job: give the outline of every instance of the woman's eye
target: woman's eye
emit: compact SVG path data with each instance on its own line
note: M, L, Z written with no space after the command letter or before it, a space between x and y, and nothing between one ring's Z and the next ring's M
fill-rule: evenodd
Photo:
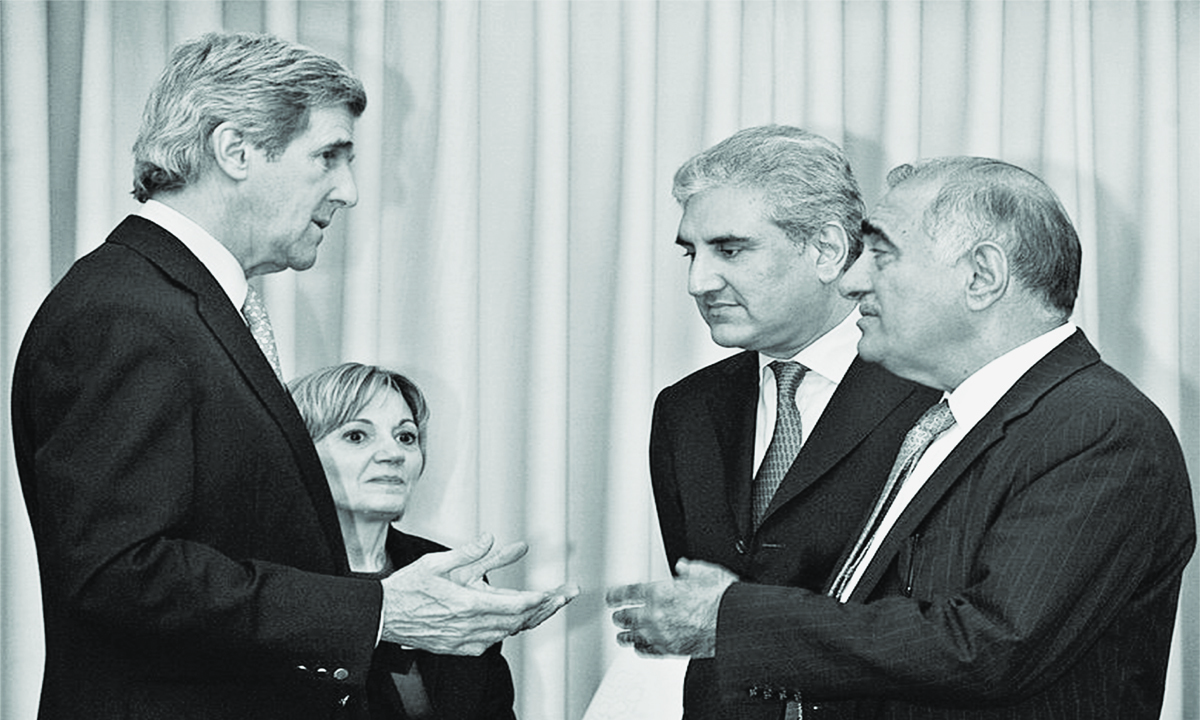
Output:
M417 434L411 431L402 431L397 436L397 441L405 445L415 445L418 440Z
M366 439L366 434L360 430L349 430L343 434L343 438L347 441L354 444L358 444L362 442Z

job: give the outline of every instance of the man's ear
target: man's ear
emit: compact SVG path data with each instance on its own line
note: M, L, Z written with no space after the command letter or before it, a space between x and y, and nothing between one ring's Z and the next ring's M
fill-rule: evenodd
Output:
M253 149L246 140L241 130L230 122L222 122L211 132L210 139L217 167L232 179L237 180L243 180L247 177L250 163L250 154Z
M839 223L831 221L823 225L817 233L809 240L809 244L816 248L817 254L816 270L820 281L827 284L838 281L845 267L849 251L850 240L845 230Z
M1005 295L1010 281L1008 260L1005 249L993 241L986 241L978 244L969 251L963 260L969 264L970 273L966 295L969 307L974 310L983 310L995 303Z

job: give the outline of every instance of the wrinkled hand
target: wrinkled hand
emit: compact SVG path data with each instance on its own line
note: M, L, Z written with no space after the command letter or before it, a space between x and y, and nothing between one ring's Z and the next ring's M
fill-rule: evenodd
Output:
M619 608L612 616L614 624L624 630L616 636L621 646L633 646L639 655L679 655L695 657L710 657L714 656L717 619L720 600L727 587L738 579L735 575L722 567L701 561L681 559L676 566L676 578L672 580L623 586L609 590L606 598L609 608Z
M496 548L492 537L485 534L463 548L426 555L383 580L383 640L440 654L479 656L490 646L510 635L535 627L547 619L578 595L578 587L565 585L548 592L510 590L492 587L482 580L487 572L512 564L525 555L528 546L519 542Z

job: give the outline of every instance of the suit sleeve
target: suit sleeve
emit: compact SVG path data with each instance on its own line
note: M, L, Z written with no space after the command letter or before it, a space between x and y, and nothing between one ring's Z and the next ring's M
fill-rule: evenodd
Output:
M1148 402L1090 402L1088 397L1073 397L1056 412L1036 411L1008 429L1008 436L975 460L930 516L920 541L918 583L911 598L896 588L847 605L805 590L734 584L723 599L719 615L716 658L723 695L744 698L749 688L768 686L826 699L888 697L924 702L993 703L1025 699L1051 683L1114 628L1135 639L1144 614L1165 614L1168 634L1180 575L1195 539L1186 471L1170 426Z
M297 664L321 662L365 678L377 630L382 593L378 582L336 577L254 559L256 528L215 528L192 513L196 505L222 506L214 492L241 492L250 482L236 473L266 473L262 459L231 465L232 475L214 483L197 457L196 406L206 389L195 385L186 342L151 312L102 316L96 313L81 317L42 344L43 351L28 369L23 411L31 428L34 483L29 491L49 607L85 622L112 643L133 644L152 657L160 652L171 672L261 674L295 673ZM250 494L228 497L230 525L245 519L243 504L272 501L272 497ZM236 558L214 546L233 536L244 555ZM251 449L261 438L246 435L246 447L228 447L230 457ZM296 472L286 464L274 473Z
M651 481L659 523L669 567L673 574L676 563L686 552L686 528L672 440L672 423L668 391L663 391L656 400L653 413L649 447Z

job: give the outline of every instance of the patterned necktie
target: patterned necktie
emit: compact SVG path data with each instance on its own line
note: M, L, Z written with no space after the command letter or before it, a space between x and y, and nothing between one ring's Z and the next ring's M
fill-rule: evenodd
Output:
M947 401L943 400L925 412L916 425L906 436L881 494L852 552L838 574L829 594L845 603L851 593L849 585L889 510L901 487L907 479L923 453L936 437L956 423Z
M752 497L753 527L758 528L774 495L800 450L802 442L801 415L795 400L796 392L807 370L805 366L795 362L773 361L769 366L775 374L777 387L777 412L773 435L753 483Z
M265 305L260 294L252 286L248 286L247 294L242 311L254 338L271 365L278 379L283 383L283 376L281 370L273 333Z

